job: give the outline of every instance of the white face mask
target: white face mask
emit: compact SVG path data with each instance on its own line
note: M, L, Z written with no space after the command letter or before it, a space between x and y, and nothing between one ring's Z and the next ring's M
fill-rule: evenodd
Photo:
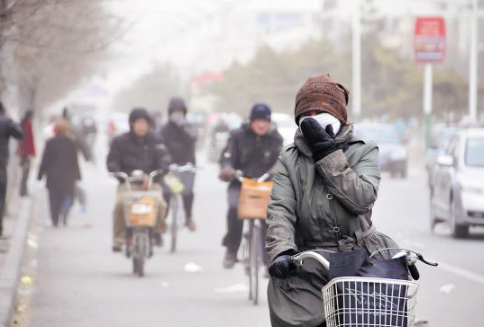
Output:
M306 119L311 118L317 121L321 127L325 130L328 125L332 125L334 135L337 135L341 127L341 122L335 117L328 113L323 113L313 116L305 116L300 118L299 121L299 126Z
M174 112L170 115L169 119L175 123L182 123L185 119L185 117L183 113L181 112Z

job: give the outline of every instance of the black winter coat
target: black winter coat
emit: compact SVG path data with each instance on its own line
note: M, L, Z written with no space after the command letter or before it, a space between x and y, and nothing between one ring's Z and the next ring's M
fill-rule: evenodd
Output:
M228 165L236 170L240 170L244 172L245 177L252 178L257 178L272 170L275 165L282 150L283 143L283 139L275 127L272 127L268 134L261 136L256 135L247 123L241 127L231 132L226 148L222 152L219 162L222 167Z
M5 169L8 163L9 155L9 141L10 137L14 137L16 139L23 139L23 132L21 127L15 123L9 118L0 114L0 169Z
M159 170L168 171L168 167L170 163L170 157L164 144L159 141L152 132L141 138L136 136L133 132L129 132L115 138L112 143L110 149L107 159L107 168L109 172L123 172L129 174L135 170L141 170L148 174L154 171Z
M46 175L46 185L48 189L57 190L71 194L73 192L76 181L81 179L80 166L79 168L77 146L75 142L65 134L60 134L47 141L40 166L38 176L38 180L42 180L43 176Z
M163 126L161 133L162 138L165 143L172 160L172 163L179 165L184 165L188 163L196 164L195 154L196 148L196 143L198 136L198 131L195 125L188 123L182 126L179 126L172 122L169 122Z

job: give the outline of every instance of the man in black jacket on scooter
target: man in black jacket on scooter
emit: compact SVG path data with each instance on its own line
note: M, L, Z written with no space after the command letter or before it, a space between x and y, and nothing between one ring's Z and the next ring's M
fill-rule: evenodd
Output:
M134 108L129 117L130 131L115 138L112 143L107 159L107 168L109 172L123 172L130 175L134 170L140 170L147 174L160 169L166 173L171 160L166 148L154 134L151 129L152 121L148 112L143 108ZM124 203L126 196L126 187L121 183L118 188L118 193L117 200L113 214L113 252L119 252L125 240ZM157 224L155 230L155 240L161 241L161 235L166 229L166 225L164 219L164 212L166 209L166 204L161 195L161 186L156 183L153 187L157 189L160 196L158 200L160 209L158 213Z

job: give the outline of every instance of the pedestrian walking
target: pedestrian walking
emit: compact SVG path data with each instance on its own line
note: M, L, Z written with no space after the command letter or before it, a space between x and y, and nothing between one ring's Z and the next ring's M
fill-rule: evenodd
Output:
M59 223L59 219L62 215L64 225L67 224L67 216L73 202L76 182L81 179L81 175L76 144L68 135L68 125L64 122L58 122L55 128L55 137L47 141L42 158L41 164L39 169L38 178L39 182L45 175L46 179L46 186L48 190L51 216L53 226L57 227Z
M12 121L7 115L6 110L2 102L0 102L0 237L3 236L3 219L5 211L5 205L7 189L8 178L7 177L7 168L9 157L9 141L11 137L18 139L23 139L23 133L21 127L17 124Z
M22 173L20 189L20 197L28 196L28 181L32 160L35 157L36 153L34 137L32 123L33 115L33 111L29 110L25 114L21 122L21 126L24 134L24 138L20 141L17 153L20 159L20 164L22 169Z

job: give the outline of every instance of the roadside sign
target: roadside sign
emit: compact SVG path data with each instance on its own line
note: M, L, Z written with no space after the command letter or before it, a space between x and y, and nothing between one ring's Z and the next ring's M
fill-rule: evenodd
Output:
M419 63L440 63L444 61L445 55L445 49L446 45L445 38L446 31L445 30L445 20L441 17L418 17L415 24L414 39L414 44L415 60Z

